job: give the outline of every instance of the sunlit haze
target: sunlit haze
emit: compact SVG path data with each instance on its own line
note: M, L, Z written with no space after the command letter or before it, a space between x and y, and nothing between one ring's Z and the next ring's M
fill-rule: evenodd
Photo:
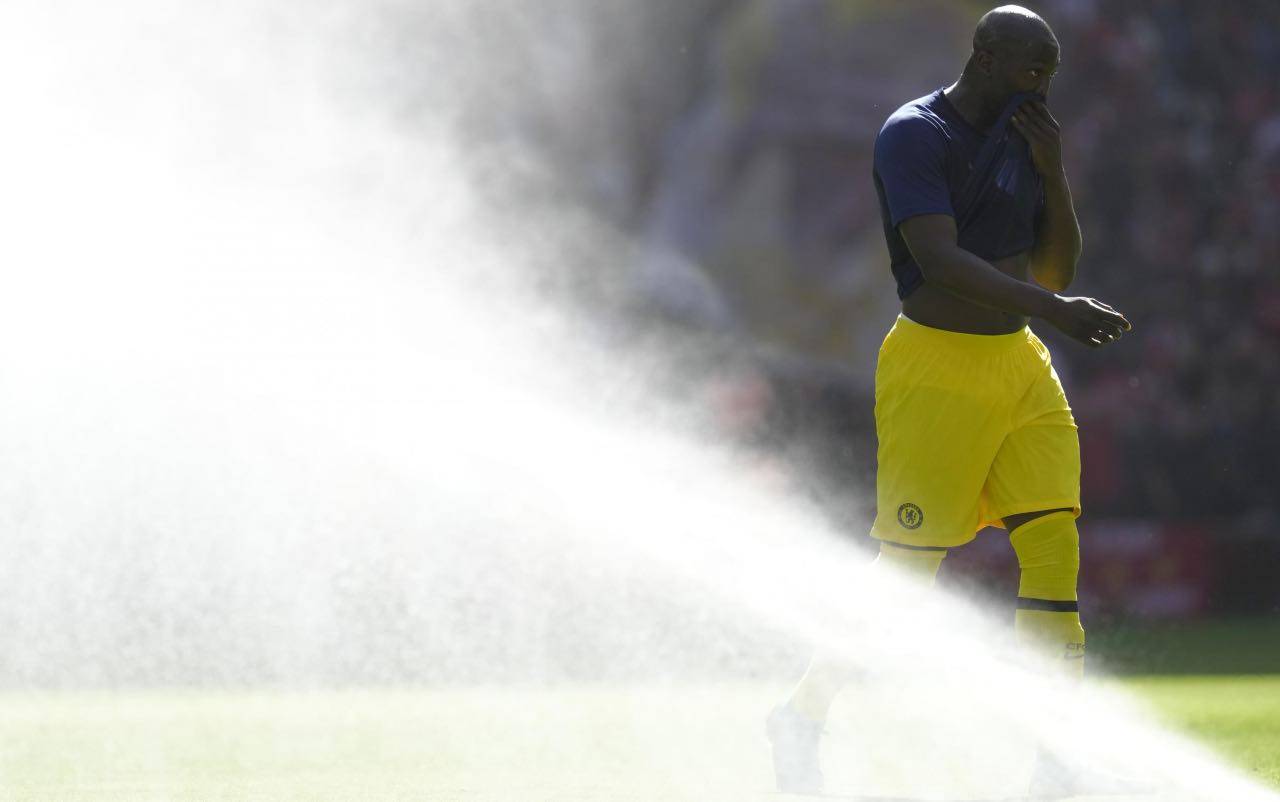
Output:
M558 184L545 141L521 128L534 101L585 116L598 80L579 42L601 19L543 18L517 3L8 3L0 13L0 66L5 76L0 321L0 685L14 693L231 688L285 694L324 689L393 688L456 696L465 710L507 706L517 726L484 741L436 732L456 757L443 799L765 799L772 789L763 721L814 647L847 661L860 678L836 706L825 751L833 794L991 799L1022 794L1037 746L1153 782L1157 799L1276 800L1106 686L1059 687L1013 649L1008 615L866 573L869 557L787 484L753 468L647 378L679 361L653 347L632 353L600 338L602 313L563 288L579 275L625 293L631 242ZM539 99L504 94L505 75L533 64L550 82ZM617 3L610 25L626 27L627 4ZM563 47L514 46L543 35ZM509 115L472 106L509 101Z

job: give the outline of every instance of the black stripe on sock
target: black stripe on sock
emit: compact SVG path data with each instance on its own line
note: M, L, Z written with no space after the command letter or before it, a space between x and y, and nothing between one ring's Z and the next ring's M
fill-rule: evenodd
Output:
M1078 601L1059 601L1033 598L1017 597L1017 609L1057 612L1079 612L1079 606Z
M950 547L940 547L930 546L912 545L883 540L881 542L894 547L908 550L925 551L948 551Z

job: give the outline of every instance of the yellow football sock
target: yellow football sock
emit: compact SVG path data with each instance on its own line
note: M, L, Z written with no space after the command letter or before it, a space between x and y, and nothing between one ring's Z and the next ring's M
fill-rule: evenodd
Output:
M943 548L907 546L881 541L879 554L875 562L876 565L886 565L920 580L932 586L941 564L947 553L947 549Z
M844 661L817 653L812 659L805 674L792 694L788 706L815 721L824 722L835 698L841 689L857 672ZM931 587L947 551L943 548L906 547L882 541L879 554L875 561L875 566L886 566L913 576Z
M1021 571L1014 631L1020 642L1030 646L1047 658L1061 662L1063 674L1078 678L1084 674L1085 637L1079 614L1077 594L1077 579L1079 568L1079 537L1072 512L1064 511L1048 514L1023 524L1010 532L1010 540L1017 555Z

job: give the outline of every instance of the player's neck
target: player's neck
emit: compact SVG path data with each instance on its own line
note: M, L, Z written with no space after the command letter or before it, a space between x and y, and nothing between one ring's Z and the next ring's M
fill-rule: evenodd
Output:
M947 100L969 124L980 131L985 131L995 124L1002 110L1002 105L979 90L964 75L957 82L943 90Z

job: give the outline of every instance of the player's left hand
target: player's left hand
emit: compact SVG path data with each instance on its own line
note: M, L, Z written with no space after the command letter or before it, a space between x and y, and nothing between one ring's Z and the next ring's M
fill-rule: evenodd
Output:
M1044 103L1037 101L1028 101L1019 106L1011 119L1016 128L1029 143L1035 168L1043 176L1047 178L1063 173L1061 150L1060 127Z

